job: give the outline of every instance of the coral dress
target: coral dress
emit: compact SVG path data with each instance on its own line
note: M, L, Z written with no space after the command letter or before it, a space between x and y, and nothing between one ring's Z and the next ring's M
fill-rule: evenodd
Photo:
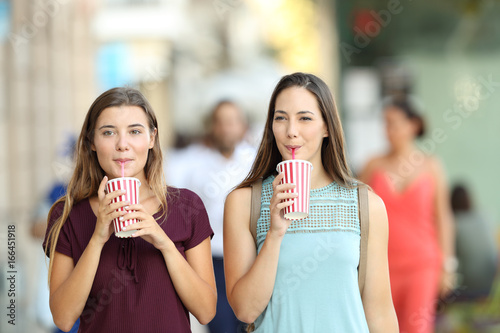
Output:
M419 175L401 191L396 190L394 185L398 178L391 178L390 174L381 170L376 170L373 174L369 184L372 188L383 200L386 206L389 222L389 239L388 254L392 296L399 323L400 333L422 333L433 332L436 305L438 300L442 257L438 241L438 233L435 218L435 193L436 187L432 175L426 172Z

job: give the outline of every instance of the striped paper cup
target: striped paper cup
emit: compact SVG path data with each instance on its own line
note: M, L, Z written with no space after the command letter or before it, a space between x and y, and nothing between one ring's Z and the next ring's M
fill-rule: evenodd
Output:
M284 173L284 177L281 182L281 184L286 183L292 183L296 185L295 189L288 190L287 193L298 193L298 197L295 199L294 204L284 208L284 217L290 220L297 220L306 218L309 214L310 184L312 165L309 161L295 159L293 160L287 160L282 162L277 165L277 171L280 173ZM293 200L292 198L287 200Z
M139 189L141 182L137 178L129 177L122 177L109 180L106 185L106 189L108 193L124 189L126 193L113 199L112 203L128 200L131 205L139 203ZM121 221L116 217L113 222L115 232L115 236L121 238L126 238L131 237L135 230L131 230L123 231L123 227L139 222L137 219L133 219ZM124 211L125 209L123 207L116 210Z

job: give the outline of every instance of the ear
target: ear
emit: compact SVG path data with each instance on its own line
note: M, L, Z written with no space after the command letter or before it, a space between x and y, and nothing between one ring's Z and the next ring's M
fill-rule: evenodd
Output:
M156 127L152 133L151 132L150 138L149 149L152 149L154 146L157 134L157 130Z
M95 145L92 143L91 145L91 149L92 151L96 151Z
M417 137L420 131L421 131L422 125L421 121L417 119L412 119L412 121L411 122L414 136Z
M325 123L323 124L324 130L323 138L324 137L328 137L329 135L328 129Z

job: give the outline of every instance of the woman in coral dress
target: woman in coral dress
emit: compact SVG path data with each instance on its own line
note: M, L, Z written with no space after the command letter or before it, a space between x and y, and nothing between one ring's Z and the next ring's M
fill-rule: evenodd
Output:
M436 306L440 296L448 293L452 289L456 260L454 254L454 234L451 210L449 206L449 195L444 173L438 160L417 148L414 143L415 138L422 136L424 132L423 120L413 109L407 101L391 103L384 110L387 136L390 148L387 154L372 159L366 166L360 176L384 201L387 209L389 221L389 245L388 249L391 286L393 301L398 318L401 333L424 333L433 332Z

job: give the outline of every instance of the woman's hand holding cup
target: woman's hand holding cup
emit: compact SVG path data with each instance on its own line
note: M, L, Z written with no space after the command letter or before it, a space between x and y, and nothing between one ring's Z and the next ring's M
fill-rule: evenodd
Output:
M98 191L98 195L99 205L97 215L97 220L93 236L93 238L103 245L107 242L114 231L113 222L112 224L113 219L123 217L127 212L126 210L122 211L117 209L130 205L128 201L120 201L113 204L113 199L123 195L126 191L120 190L105 194L105 189L108 178L105 176L101 182Z
M292 193L286 192L294 188L295 188L295 184L279 184L285 175L281 173L277 175L272 184L273 186L273 195L270 201L270 215L271 225L269 231L271 235L275 235L279 237L283 237L292 221L284 218L283 208L290 206L294 203L294 199L298 197L298 193Z

